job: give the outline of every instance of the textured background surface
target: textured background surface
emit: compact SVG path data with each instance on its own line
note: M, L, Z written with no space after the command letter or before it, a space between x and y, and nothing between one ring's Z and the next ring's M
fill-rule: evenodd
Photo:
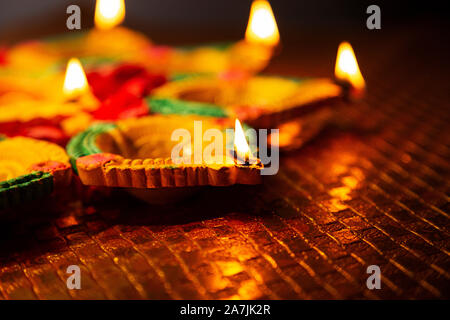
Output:
M262 186L208 189L184 203L167 207L148 206L118 191L106 199L95 192L84 205L78 200L43 203L17 213L20 221L2 223L0 229L0 299L50 299L109 298L127 299L204 298L301 298L450 298L449 181L450 132L448 128L450 90L449 86L448 41L441 43L431 37L444 29L423 30L398 28L385 33L351 38L369 89L366 99L342 113L341 125L329 128L299 151L283 155L279 174L266 180ZM331 76L338 41L326 41L326 37L314 36L287 47L274 61L268 71L288 75ZM366 267L372 264L380 265L382 275L382 290L366 290ZM66 267L72 264L80 265L82 272L82 290L66 289Z

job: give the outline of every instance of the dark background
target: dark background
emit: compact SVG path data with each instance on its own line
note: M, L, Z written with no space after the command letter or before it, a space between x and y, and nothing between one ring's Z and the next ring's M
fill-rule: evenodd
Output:
M283 42L298 41L305 35L318 34L328 32L341 37L351 32L355 36L369 32L365 26L367 5L376 4L381 7L382 19L382 30L377 32L388 32L393 28L426 26L431 24L438 25L449 20L444 1L413 2L409 1L333 1L329 0L307 1L271 1L279 27ZM216 1L208 0L179 1L174 0L126 0L127 11L125 25L144 32L156 41L171 43L198 41L234 40L243 36L247 22L251 0L241 0ZM95 4L95 0L23 0L11 1L1 0L0 5L0 42L11 42L24 38L63 32L67 32L65 25L67 16L66 9L69 4L78 4L82 10L82 30L92 27Z

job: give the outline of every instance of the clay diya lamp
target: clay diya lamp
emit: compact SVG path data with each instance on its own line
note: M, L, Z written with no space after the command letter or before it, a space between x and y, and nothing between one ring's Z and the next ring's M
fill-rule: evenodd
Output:
M0 209L7 209L19 205L28 203L34 200L41 199L49 195L54 191L65 187L70 184L72 172L68 157L64 149L52 143L23 137L17 137L13 138L5 138L0 141Z
M147 115L149 112L142 98L150 93L152 89L164 83L166 79L163 75L153 74L140 66L129 64L113 65L92 70L86 76L79 60L71 59L68 64L64 78L54 82L51 87L61 87L60 96L52 98L37 98L23 92L7 92L0 96L0 133L10 136L25 136L50 141L64 146L70 137L88 127L93 121L106 119L110 120Z
M10 136L24 136L51 141L62 145L66 143L70 135L64 129L66 119L75 117L79 118L83 115L85 115L91 110L98 107L99 102L91 93L82 67L78 59L71 59L67 65L66 73L62 73L51 83L42 83L42 90L50 90L51 87L53 93L51 97L37 97L22 91L7 91L0 94L0 133Z
M95 28L88 31L78 32L75 30L63 34L32 41L24 42L14 46L9 49L7 54L8 62L14 67L20 67L20 63L32 64L36 67L37 62L42 66L49 66L60 63L64 64L67 59L75 56L80 58L85 65L96 65L106 63L126 61L127 62L137 62L141 60L144 52L153 45L151 40L143 34L127 28L120 25L125 17L125 4L124 0L97 0L95 10Z
M73 138L67 146L67 150L83 184L93 186L119 187L124 188L136 196L148 202L164 203L178 200L205 186L228 186L236 184L257 184L261 182L262 163L256 159L252 163L239 161L226 147L226 141L221 141L219 148L215 150L213 158L205 158L204 153L206 143L202 142L203 133L211 129L218 133L228 128L233 128L233 122L227 118L169 115L171 116L156 115L141 118L121 120L113 123L99 123ZM181 144L181 158L173 158L173 151L176 146L180 147L180 142L170 139L178 128L194 139Z
M291 147L294 143L298 146L312 137L331 120L337 111L337 103L343 100L343 92L342 87L327 79L297 79L274 76L258 76L246 77L225 75L221 77L196 75L170 82L154 90L151 96L146 100L151 112L167 114L191 114L224 116L241 119L255 128L280 129L280 136L279 145L281 149ZM282 126L288 122L293 122L290 126Z
M253 0L251 7L247 27L244 39L233 43L226 43L207 45L180 47L176 48L170 53L170 57L167 61L168 68L168 72L172 74L181 73L215 74L226 72L241 72L249 74L255 74L265 69L279 45L280 39L278 28L276 22L270 3L266 0Z
M358 66L353 50L349 44L344 42L339 47L336 63L335 74L335 79L317 78L290 78L264 75L250 76L246 73L234 72L217 75L201 75L197 74L185 75L156 89L147 100L151 112L169 114L205 114L209 112L213 114L223 114L229 117L241 119L255 128L280 129L278 140L269 138L270 143L276 144L283 150L295 149L299 147L318 133L325 126L336 119L339 112L346 102L361 99L365 90L365 83Z

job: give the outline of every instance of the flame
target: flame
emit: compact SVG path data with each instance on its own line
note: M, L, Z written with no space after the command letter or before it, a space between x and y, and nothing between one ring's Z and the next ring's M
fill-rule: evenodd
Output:
M365 87L365 81L361 73L352 46L347 42L342 42L339 46L337 56L335 68L335 75L336 79L348 82L352 85L352 87L358 90L363 90Z
M88 84L86 76L82 66L80 62L77 58L71 58L68 63L65 75L64 83L63 88L63 92L65 96L71 98L75 98L79 96L88 90Z
M246 160L249 158L250 152L250 148L246 140L246 138L242 127L240 122L237 118L235 121L235 128L234 145L237 155L242 159Z
M125 5L124 0L97 0L96 4L95 13L95 24L97 28L102 29L110 29L120 24L124 20L125 16Z
M245 36L246 41L253 43L264 44L264 45L275 46L277 45L280 39L278 28L276 22L270 3L266 0L254 0L251 7L250 14Z

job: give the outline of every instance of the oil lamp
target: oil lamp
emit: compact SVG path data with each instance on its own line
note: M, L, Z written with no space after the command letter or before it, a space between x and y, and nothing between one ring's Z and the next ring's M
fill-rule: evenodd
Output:
M43 97L35 97L17 93L14 96L13 92L1 97L0 102L0 132L9 136L25 136L50 141L59 144L65 144L71 135L75 132L86 127L90 120L88 112L98 107L98 101L91 93L81 64L78 59L73 58L68 62L65 74L60 72L54 78L51 83L42 82L42 91L47 90L52 92L51 95ZM55 90L55 88L60 86L60 90Z
M169 56L167 61L169 73L203 73L226 74L238 75L243 78L263 70L267 65L276 47L278 46L280 38L275 18L268 0L256 0L252 3L249 17L248 24L245 34L245 39L232 44L220 45L205 45L186 48L177 48L164 56Z
M149 202L161 202L162 194L166 193L167 201L174 201L180 191L193 191L192 187L211 186L228 186L236 184L261 184L261 171L263 167L260 161L251 161L249 147L239 123L235 135L235 150L237 155L246 161L242 164L229 154L226 145L226 135L220 135L220 147L208 156L206 152L210 145L206 146L202 142L209 129L219 132L227 131L233 121L229 118L170 115L171 116L155 115L133 119L128 119L105 123L97 123L71 139L68 145L67 150L83 184L89 185L126 188L134 195ZM194 139L177 144L172 140L173 132L180 129L188 133ZM183 162L173 158L173 151L176 146L181 146ZM200 135L195 124L201 122ZM206 130L204 136L202 130Z
M142 61L145 53L152 46L151 41L145 36L135 31L119 25L124 21L126 12L124 0L96 0L94 23L95 21L95 28L87 33L84 43L84 55L102 58L107 58L113 61Z

